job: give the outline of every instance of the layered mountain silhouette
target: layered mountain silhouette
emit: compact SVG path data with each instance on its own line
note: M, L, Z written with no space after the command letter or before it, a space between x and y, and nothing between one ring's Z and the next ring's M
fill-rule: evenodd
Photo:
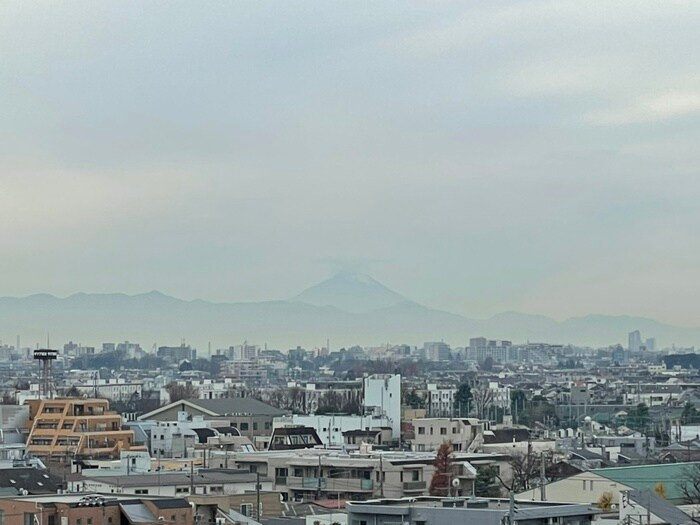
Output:
M200 300L184 301L155 291L137 295L80 293L64 298L41 294L20 298L0 297L0 338L10 341L20 334L24 346L43 345L49 333L53 342L73 341L91 345L128 340L139 342L144 346L178 344L183 337L203 351L209 341L215 349L248 341L281 349L302 345L307 347L322 346L329 337L332 347L394 343L421 344L425 341L444 339L454 346L466 346L470 337L484 336L488 338L599 346L626 342L628 332L639 329L644 337L656 337L659 344L695 345L700 339L700 329L675 327L644 318L596 315L572 318L562 322L543 316L509 312L484 320L469 319L455 314L425 307L398 294L367 275L342 273L310 288L288 300L239 303L217 303Z

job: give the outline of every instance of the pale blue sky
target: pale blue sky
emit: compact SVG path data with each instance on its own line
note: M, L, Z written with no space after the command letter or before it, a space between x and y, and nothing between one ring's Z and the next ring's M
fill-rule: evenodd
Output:
M231 301L286 298L326 277L338 261L367 262L374 277L419 302L479 318L509 309L562 317L591 313L643 315L678 324L700 325L695 301L700 294L699 206L700 78L698 71L700 3L693 1L488 1L480 2L2 2L0 10L0 295L24 295L37 292L118 291L133 293L156 289L179 297Z

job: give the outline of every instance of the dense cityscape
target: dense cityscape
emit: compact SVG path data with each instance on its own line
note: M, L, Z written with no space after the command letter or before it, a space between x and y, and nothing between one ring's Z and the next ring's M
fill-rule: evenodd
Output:
M539 523L554 516L568 523L583 523L603 515L626 521L627 516L676 511L693 517L700 502L700 368L694 348L658 348L655 339L633 331L627 344L598 348L471 338L465 347L430 341L419 347L402 344L377 347L268 349L248 342L203 352L185 343L148 349L135 342L107 342L96 348L68 342L57 350L0 345L3 378L2 433L2 486L38 504L56 493L67 507L80 500L82 507L67 509L76 523L88 523L95 508L121 507L125 515L174 513L174 521L346 524L350 520L388 520L407 505L440 520L438 508L464 507L501 518L522 512ZM21 500L0 499L0 505L17 505ZM143 507L129 509L135 496Z

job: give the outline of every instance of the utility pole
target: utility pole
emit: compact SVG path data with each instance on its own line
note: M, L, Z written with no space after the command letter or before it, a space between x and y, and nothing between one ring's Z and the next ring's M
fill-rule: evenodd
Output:
M260 511L261 507L260 498L260 491L261 487L260 482L260 473L256 471L256 520L259 521L260 519Z
M546 483L545 460L545 456L544 451L541 455L540 474L540 481L541 501L546 501Z
M383 456L380 451L380 497L384 498L384 480L383 461Z
M317 482L317 492L316 496L319 500L321 496L321 474L322 470L321 457L319 453L318 459L318 463Z
M514 525L515 506L514 497L514 492L511 487L509 494L509 513L508 517L509 525Z
M194 493L194 458L190 458L190 493L193 497Z

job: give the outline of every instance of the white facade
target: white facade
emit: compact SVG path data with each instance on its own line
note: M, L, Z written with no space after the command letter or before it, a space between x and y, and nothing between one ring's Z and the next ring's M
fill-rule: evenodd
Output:
M132 396L141 397L143 389L143 382L139 381L130 381L120 378L114 379L99 379L80 384L75 384L75 387L84 395L90 397L94 397L96 391L99 397L101 397L112 400L126 400L132 398Z
M363 405L366 412L370 411L375 415L383 416L389 419L389 425L392 429L393 436L395 439L400 437L401 431L401 377L399 374L374 375L364 378L364 400Z
M455 407L455 400L458 390L455 388L446 388L440 387L436 384L428 384L427 391L428 391L429 413L432 417L440 417L442 416L449 417L453 415Z
M391 427L388 417L372 416L346 415L330 415L295 415L283 416L275 418L273 424L273 428L278 428L288 426L304 426L314 428L319 437L324 445L333 446L342 446L344 442L343 432L355 430L370 430L381 427Z
M151 433L150 450L155 457L169 458L170 457L183 458L192 457L194 454L194 445L199 440L193 428L209 428L211 425L211 421L204 421L203 416L196 416L189 420L187 412L178 412L178 421L156 421L156 425L151 428Z

